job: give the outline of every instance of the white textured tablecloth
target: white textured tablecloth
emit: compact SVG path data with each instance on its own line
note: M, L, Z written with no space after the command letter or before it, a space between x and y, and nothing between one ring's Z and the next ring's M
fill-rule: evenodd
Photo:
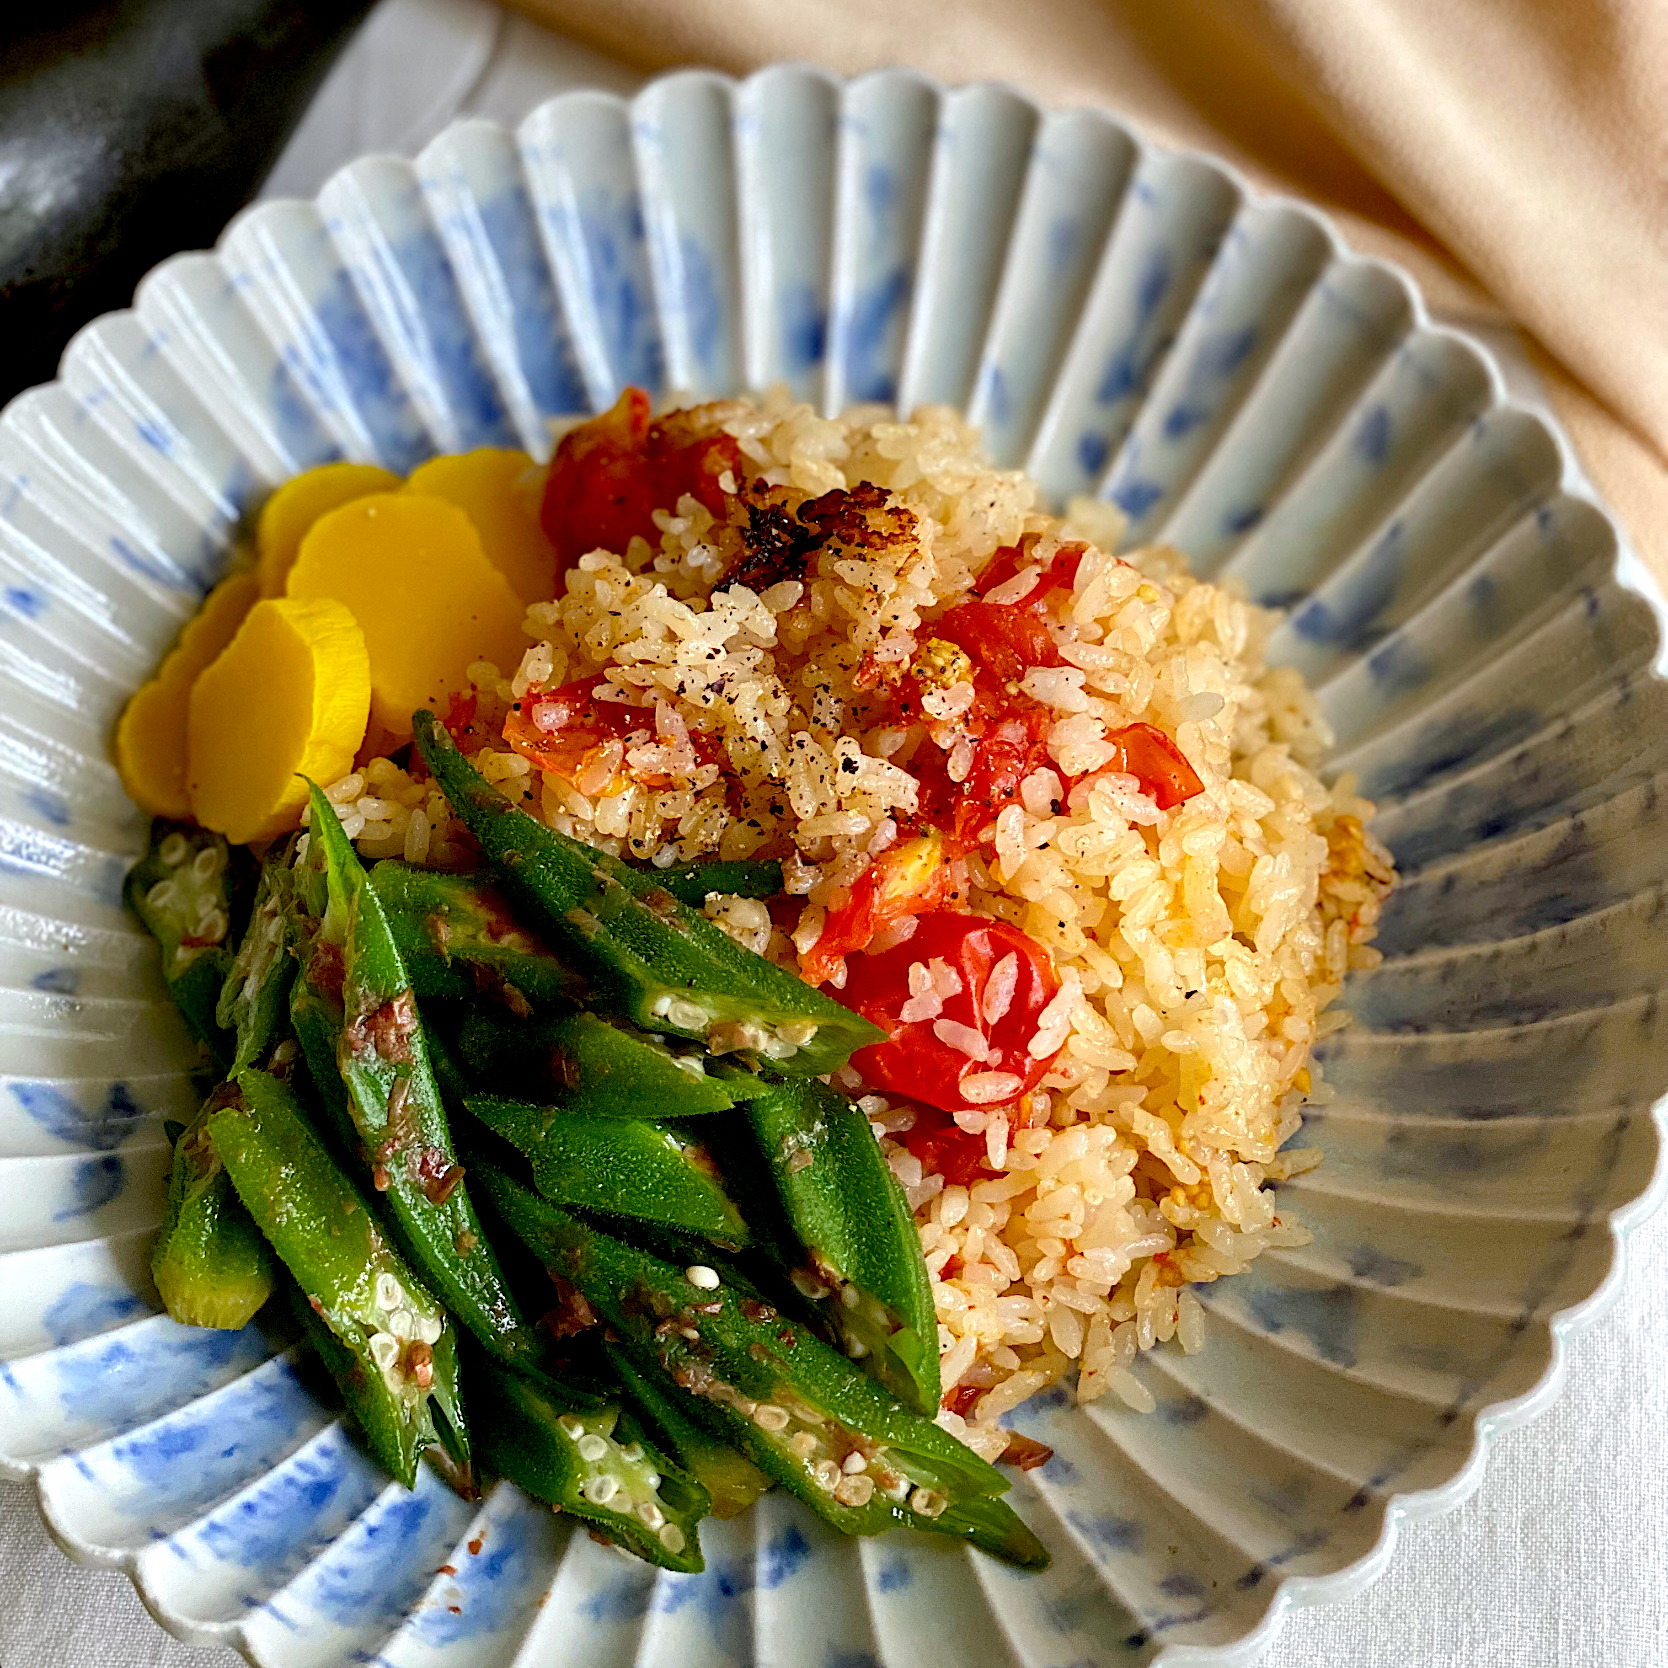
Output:
M1481 1487L1463 1507L1445 1517L1405 1527L1387 1574L1352 1601L1293 1613L1265 1660L1265 1668L1668 1668L1668 1219L1668 1212L1641 1227L1629 1241L1629 1275L1613 1310L1577 1341L1568 1361L1565 1393L1541 1419L1501 1437ZM302 123L267 186L267 195L311 195L334 168L366 150L412 153L452 118L471 113L513 123L543 98L571 86L596 86L629 93L641 80L634 71L477 0L383 0ZM228 1668L239 1659L228 1652L181 1647L150 1620L124 1576L72 1566L40 1526L31 1488L0 1484L0 1668ZM1509 336L1490 339L1521 400L1536 400L1531 373Z

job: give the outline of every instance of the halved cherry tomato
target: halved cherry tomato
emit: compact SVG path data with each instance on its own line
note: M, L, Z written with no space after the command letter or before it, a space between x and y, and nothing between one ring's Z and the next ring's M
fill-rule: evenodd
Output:
M558 578L588 551L600 548L622 553L636 534L654 543L659 536L652 517L656 509L674 510L683 493L692 494L716 516L724 514L727 498L718 483L725 470L739 470L740 450L732 435L692 433L690 421L682 412L651 422L651 399L643 389L628 386L611 409L569 431L558 446L548 473L540 514L542 527L556 549Z
M971 1075L998 1072L1020 1080L1010 1099L1034 1089L1049 1069L1054 1055L1035 1059L1029 1051L1041 1015L1060 987L1049 953L1027 935L1004 921L940 910L921 916L915 932L902 943L881 952L852 954L847 960L848 977L838 999L888 1032L888 1040L858 1051L850 1061L869 1085L951 1112L990 1104L967 1099L960 1085ZM910 971L917 964L931 972L933 961L940 961L956 975L960 989L943 998L941 1012L933 1018L905 1021L902 1015L911 998ZM976 1033L986 1057L979 1061L955 1044L953 1028ZM998 989L1011 977L1008 1001L995 1018L986 1018L985 1005L999 1006L990 985L994 974Z
M1203 791L1203 783L1175 742L1162 729L1145 722L1137 722L1107 734L1106 741L1117 749L1116 757L1098 770L1078 780L1086 782L1111 771L1135 776L1143 789L1161 810L1171 809Z
M807 982L819 985L833 976L845 955L865 949L878 932L908 915L918 915L934 909L942 902L948 882L942 833L934 828L924 835L898 843L872 861L852 887L850 898L843 906L829 911L821 934L812 949L801 957L800 970Z

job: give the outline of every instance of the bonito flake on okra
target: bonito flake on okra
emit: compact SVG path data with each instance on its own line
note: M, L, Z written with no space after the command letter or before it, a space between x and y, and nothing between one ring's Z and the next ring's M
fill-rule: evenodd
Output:
M1362 799L1314 774L1329 736L1299 677L1261 662L1272 616L1191 577L1170 548L1118 551L1120 515L1098 500L1050 516L1023 475L989 468L959 417L930 407L905 424L874 408L827 420L778 396L664 412L630 389L610 412L566 430L548 467L503 450L434 460L404 482L368 465L328 464L278 489L259 518L253 564L223 581L119 724L115 756L132 796L160 820L129 890L204 1051L205 1111L180 1135L157 1280L171 1311L194 1324L238 1325L283 1287L378 1457L407 1481L421 1451L460 1489L500 1474L619 1545L673 1569L701 1568L697 1524L784 1486L848 1534L913 1526L1033 1567L1048 1554L1003 1499L1010 1467L1048 1458L1000 1419L1048 1384L1151 1408L1135 1360L1150 1347L1202 1348L1205 1316L1194 1289L1308 1237L1271 1189L1318 1156L1291 1146L1345 973L1364 965L1393 872ZM357 1225L326 1243L306 1226L330 1205Z

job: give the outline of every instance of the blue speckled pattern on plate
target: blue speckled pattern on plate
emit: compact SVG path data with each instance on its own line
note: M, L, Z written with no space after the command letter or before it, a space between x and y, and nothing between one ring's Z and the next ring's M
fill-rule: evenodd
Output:
M1313 212L1255 196L1210 160L1153 151L1105 115L1043 112L1005 88L946 89L897 71L848 83L780 68L740 85L699 73L656 82L631 104L589 93L555 99L514 134L474 121L445 132L415 163L367 158L306 203L255 208L209 253L176 257L72 345L57 383L22 396L0 418L0 1286L0 1467L37 1478L47 1524L74 1556L129 1569L153 1612L182 1639L230 1644L264 1667L749 1668L1246 1664L1289 1606L1347 1595L1384 1565L1401 1518L1453 1505L1479 1477L1489 1435L1555 1394L1562 1344L1614 1289L1618 1235L1655 1202L1665 1038L1668 728L1658 603L1606 516L1579 493L1557 437L1503 399L1484 353L1429 323L1404 277L1347 253ZM163 1195L163 1119L188 1115L187 1044L118 890L144 832L105 758L112 720L221 568L238 530L274 483L336 455L407 469L431 452L507 442L546 452L546 419L603 405L625 380L707 396L778 380L831 410L854 398L966 405L1003 463L1028 467L1053 497L1100 491L1129 512L1133 538L1174 540L1208 573L1290 610L1272 652L1310 677L1406 875L1384 919L1385 966L1351 987L1357 1025L1323 1044L1334 1096L1304 1131L1327 1160L1288 1188L1316 1240L1207 1291L1209 1348L1145 1358L1155 1415L1040 1397L1012 1420L1056 1449L1014 1492L1056 1562L1033 1577L917 1537L838 1543L786 1497L704 1532L705 1575L660 1575L599 1546L503 1486L471 1508L426 1476L414 1495L389 1484L348 1439L327 1386L287 1335L192 1333L158 1314L145 1266Z

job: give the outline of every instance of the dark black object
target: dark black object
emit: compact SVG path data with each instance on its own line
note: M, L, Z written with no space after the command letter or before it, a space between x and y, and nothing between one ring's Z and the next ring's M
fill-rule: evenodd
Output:
M171 252L211 246L228 219L254 195L336 56L369 9L368 0L51 0L11 16L0 52L0 281L0 400L54 375L62 348L77 328L102 312L128 305L139 278Z

